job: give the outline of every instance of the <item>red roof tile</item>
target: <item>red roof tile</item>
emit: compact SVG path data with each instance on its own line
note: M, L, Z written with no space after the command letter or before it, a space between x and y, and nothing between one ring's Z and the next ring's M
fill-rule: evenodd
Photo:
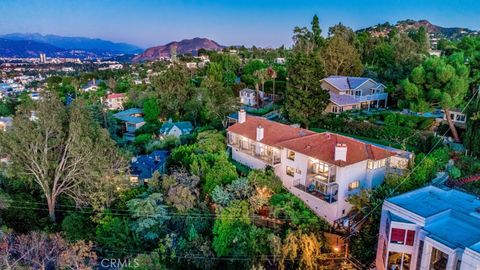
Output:
M297 128L282 124L259 117L247 116L247 122L240 124L238 123L228 128L228 132L235 133L256 141L256 129L260 124L264 129L264 138L261 142L268 145L281 148L286 148L326 162L340 166L345 166L366 160L380 160L395 155L395 153L374 145L363 142L359 140L344 136L327 132L320 133L316 133L305 129ZM338 143L347 145L347 157L346 161L335 161L335 147Z
M123 97L126 95L123 93L115 93L107 95L107 99L110 99Z
M315 132L303 129L294 127L276 122L268 120L264 118L247 115L246 119L248 119L243 123L237 123L231 126L226 130L243 136L248 138L252 140L256 140L256 130L259 125L264 128L264 134L263 138L261 142L268 145L274 146L280 142L308 135L316 134Z

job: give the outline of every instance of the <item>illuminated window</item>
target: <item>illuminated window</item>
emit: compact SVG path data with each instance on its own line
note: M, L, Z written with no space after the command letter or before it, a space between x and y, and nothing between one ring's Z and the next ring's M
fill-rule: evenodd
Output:
M391 234L390 243L403 244L404 244L406 231L407 230L403 229L392 228Z
M287 158L291 160L295 160L295 152L290 150L288 150L287 154Z
M286 166L286 174L292 177L294 177L295 169L289 166Z
M359 181L357 180L358 181L354 181L350 183L349 182L348 189L350 191L360 188L359 187Z
M411 246L413 246L415 237L415 231L409 230L407 232L406 241L406 245Z

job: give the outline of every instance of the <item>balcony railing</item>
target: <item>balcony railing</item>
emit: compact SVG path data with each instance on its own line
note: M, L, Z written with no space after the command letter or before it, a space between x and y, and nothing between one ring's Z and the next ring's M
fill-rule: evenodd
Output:
M366 101L379 100L383 100L387 99L388 95L388 93L376 93L378 94L373 94L361 96L354 96L355 99L361 102Z
M228 144L233 147L237 148L241 152L261 160L271 165L275 165L281 162L280 156L280 152L275 150L271 147L263 145L258 145L250 141L246 141L242 142L237 138L230 138L229 136ZM257 146L261 148L257 149Z
M335 184L337 183L325 185L322 189L319 189L316 185L311 182L306 186L299 181L301 180L295 180L293 186L297 189L301 191L309 194L315 197L328 203L334 203L337 201L338 197L338 184Z

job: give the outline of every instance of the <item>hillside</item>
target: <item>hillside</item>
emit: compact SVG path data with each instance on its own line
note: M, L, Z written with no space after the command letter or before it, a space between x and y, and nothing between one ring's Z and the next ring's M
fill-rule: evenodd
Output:
M42 35L38 33L12 33L10 34L0 35L1 38L12 40L17 40L32 41L44 43L68 50L80 50L98 53L103 53L107 52L111 54L138 53L142 51L142 49L134 45L123 43L118 43L106 40L81 37L67 37L55 35Z
M428 33L440 38L453 39L457 39L467 35L480 35L479 31L472 30L467 28L457 27L444 27L432 24L427 20L421 20L417 21L413 20L402 20L393 25L389 23L380 24L370 27L358 30L357 32L368 32L375 36L384 36L388 34L392 30L390 29L396 28L400 31L408 31L413 29L417 29L423 26L426 28Z
M205 38L198 38L186 39L179 42L175 41L164 45L152 47L147 49L142 53L133 58L133 61L141 61L158 59L164 57L170 57L172 51L176 50L176 54L183 54L190 53L194 55L202 48L208 50L222 50L223 46L212 40Z
M61 54L66 51L62 49L49 44L34 41L24 40L11 40L0 38L0 56L5 57L38 57L40 53L45 53L50 56Z

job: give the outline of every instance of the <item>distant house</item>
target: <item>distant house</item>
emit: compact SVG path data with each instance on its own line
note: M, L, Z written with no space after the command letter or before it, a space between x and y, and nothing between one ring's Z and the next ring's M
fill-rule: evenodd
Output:
M89 81L88 81L86 85L82 86L82 91L87 92L93 92L97 91L99 87L99 83L103 82L101 80L97 81L94 79Z
M326 112L339 113L354 109L369 109L372 107L386 107L388 97L388 93L385 93L385 86L369 78L344 76L330 76L321 80L321 84L322 88L330 93L330 104L326 107Z
M278 64L285 64L286 60L286 59L282 57L279 57L275 59L275 63Z
M258 102L257 101L257 95L256 90L248 88L245 88L239 91L240 102L245 105L250 106L256 106ZM264 98L264 92L262 91L258 91L259 100Z
M197 67L197 63L195 62L187 62L186 65L187 68L190 69L196 69Z
M107 96L104 103L106 107L110 110L123 110L123 103L125 102L126 98L125 94L121 93L114 93L107 95Z
M127 110L119 112L113 115L116 119L125 123L125 128L124 139L128 140L129 141L133 141L135 137L135 132L141 127L145 124L145 122L143 116L144 115L143 110L136 108L132 108Z
M453 109L449 111L450 116L449 114L448 118L449 116L450 118L454 124L460 127L465 127L466 121L466 114L465 114L459 109ZM447 121L447 116L445 113L444 116L443 120Z
M0 117L0 129L1 131L5 131L12 126L13 121L12 117Z
M164 123L160 129L160 135L165 136L173 136L178 137L182 135L190 134L193 130L193 126L190 121L175 122L171 122L171 120L167 121L169 122Z
M140 155L132 158L130 165L130 179L132 183L144 184L148 183L148 179L152 178L154 172L164 173L166 161L169 155L169 152L164 150L157 150L147 155Z

